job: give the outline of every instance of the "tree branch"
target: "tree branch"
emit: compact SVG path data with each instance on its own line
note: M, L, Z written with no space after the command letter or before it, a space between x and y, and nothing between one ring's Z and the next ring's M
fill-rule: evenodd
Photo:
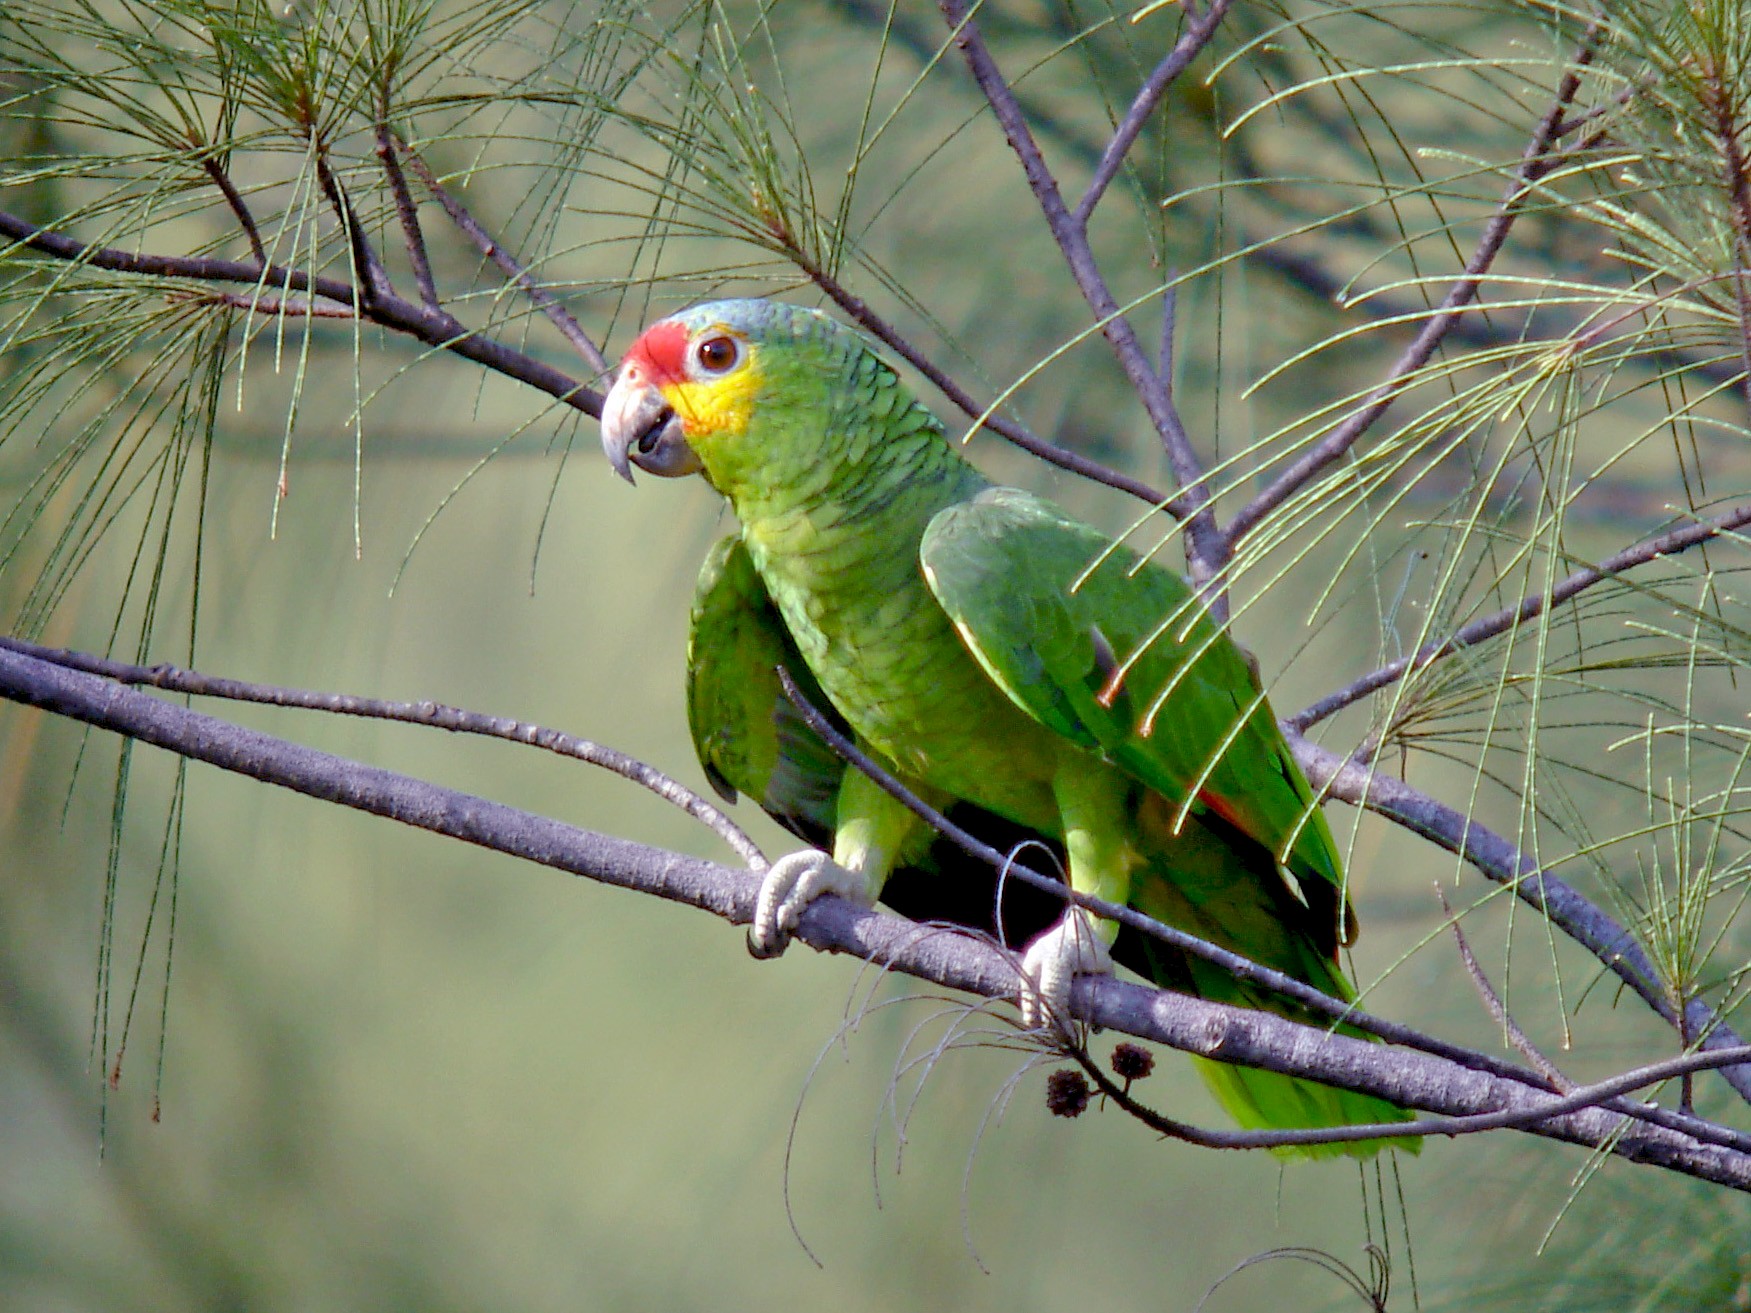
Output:
M1681 1019L1659 984L1659 975L1634 937L1599 907L1561 879L1543 870L1516 846L1466 815L1433 799L1399 779L1333 753L1288 727L1285 732L1297 762L1320 793L1375 811L1466 860L1488 878L1510 888L1620 978L1663 1019L1686 1035L1705 1035L1699 1047L1706 1050L1739 1046L1742 1042L1734 1030L1700 1000L1691 1000ZM1751 1064L1724 1068L1721 1075L1746 1100L1751 1102Z
M758 895L759 876L521 812L505 805L244 729L103 679L9 650L0 650L0 696L106 729L227 770L592 879L699 907L738 925L750 922ZM1534 1118L1518 1128L1743 1190L1751 1190L1751 1156L1659 1127L1626 1127L1621 1116L1590 1107L1554 1114L1550 1095L1452 1062L1302 1026L1273 1015L1196 1000L1106 977L1084 977L1073 988L1073 1010L1089 1022L1221 1061L1240 1062L1376 1095L1451 1118L1484 1114ZM800 918L797 937L821 950L846 953L947 987L995 998L1014 998L1019 983L1011 955L968 935L934 930L828 896L811 903Z
M1427 364L1478 291L1483 278L1501 250L1529 192L1554 166L1557 156L1550 152L1563 131L1565 113L1579 90L1581 70L1591 61L1596 22L1587 32L1570 70L1564 75L1554 99L1537 126L1503 198L1482 233L1473 254L1439 306L1361 408L1295 460L1266 487L1237 511L1225 531L1230 549L1318 473L1345 455L1396 400L1406 379Z
M1224 1130L1205 1128L1161 1116L1111 1081L1083 1049L1069 1051L1104 1093L1161 1134L1212 1149L1269 1149L1442 1136L1452 1137L1501 1129L1523 1129L1565 1114L1596 1108L1630 1090L1751 1059L1751 1045L1723 1052L1687 1054L1629 1071L1585 1087L1576 1087L1535 1104L1502 1111L1420 1118L1410 1121L1280 1130Z
M1165 447L1180 489L1166 506L1186 524L1187 554L1195 584L1202 585L1219 575L1227 559L1227 544L1213 520L1203 466L1173 403L1101 273L1087 238L1086 224L1071 213L1029 129L1024 114L985 43L966 0L939 0L939 7L953 31L952 41L961 49L971 73L1021 163L1024 175L1073 277Z
M344 189L329 164L324 146L319 142L315 145L317 177L320 185L342 227L348 246L355 275L362 275L362 291L359 295L360 307L368 312L380 300L396 297L395 289L381 260L371 243Z
M1674 528L1618 552L1596 565L1579 568L1547 592L1523 599L1520 603L1470 622L1447 639L1432 641L1415 652L1379 668L1285 719L1285 724L1300 732L1376 691L1447 656L1510 630L1564 603L1594 585L1636 567L1678 553L1751 524L1751 502L1713 518Z
M125 684L262 705L271 705L410 724L493 738L532 746L606 769L656 794L709 828L754 870L764 870L767 858L748 835L709 801L665 774L627 754L560 731L502 717L495 717L431 701L402 702L288 688L209 676L161 663L150 667L108 660L84 653L46 648L14 637L0 635L0 648Z
M489 259L543 312L578 353L601 377L611 373L611 366L595 343L553 294L530 276L525 268L488 233L454 195L441 185L419 155L404 141L397 138L396 144L410 167L457 227Z
M267 255L259 228L250 209L223 166L215 156L207 155L201 160L202 166L219 190L245 234L254 258L264 266L267 262Z
M199 291L167 292L167 299L193 303L224 306L267 318L355 320L361 316L355 309L320 299L301 297L282 297L224 290Z
M1126 157L1168 89L1211 40L1231 4L1231 0L1212 0L1211 6L1200 15L1188 8L1186 26L1175 46L1157 66L1139 90L1101 155L1085 192L1072 213L1075 223L1085 228L1100 200L1121 168Z
M410 302L390 291L366 307L350 282L280 265L203 257L142 254L85 243L0 210L0 237L53 258L117 273L159 278L235 284L309 293L352 308L369 321L409 335L430 346L446 350L538 389L593 417L599 417L603 395L538 360L466 327L446 312Z
M923 374L946 398L984 428L1037 457L1070 472L1121 491L1160 508L1177 518L1184 512L1169 495L1131 476L1038 437L1019 423L979 405L955 380L915 347L886 320L798 249L791 252L792 261L848 316Z
M1536 1047L1514 1019L1500 995L1489 980L1471 949L1459 920L1437 882L1434 888L1464 967L1491 1018L1496 1022L1511 1047L1529 1061L1554 1089L1566 1094L1576 1089L1574 1083Z
M433 310L439 309L441 304L415 202L408 187L396 150L396 140L385 120L389 106L383 105L377 127L377 155L385 174L403 232L404 242L423 304Z

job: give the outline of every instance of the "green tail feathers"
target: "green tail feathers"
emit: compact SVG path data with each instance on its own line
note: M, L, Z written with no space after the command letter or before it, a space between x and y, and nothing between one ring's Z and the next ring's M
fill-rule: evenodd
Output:
M1182 928L1304 982L1337 1000L1351 1001L1355 992L1329 951L1306 928L1307 910L1291 903L1269 857L1241 846L1215 847L1209 854L1188 839L1156 837L1164 852L1134 879L1131 902L1149 915ZM1382 1099L1279 1073L1201 1059L1198 1066L1215 1096L1243 1129L1269 1131L1404 1122L1416 1114ZM1312 1026L1330 1025L1328 1019L1268 990L1237 979L1225 969L1139 934L1122 931L1114 947L1115 958L1163 987L1215 1002L1260 1009ZM1273 1151L1283 1158L1369 1157L1388 1147L1417 1152L1418 1139L1394 1139L1283 1147ZM1336 1033L1365 1040L1365 1034L1338 1022ZM1249 880L1247 858L1257 870Z
M1241 1128L1249 1130L1280 1130L1305 1127L1318 1128L1403 1121L1414 1115L1385 1100L1282 1074L1203 1059L1193 1059L1214 1095ZM1421 1139L1407 1138L1280 1147L1271 1151L1286 1160L1343 1157L1367 1158L1388 1147L1411 1153L1420 1151Z

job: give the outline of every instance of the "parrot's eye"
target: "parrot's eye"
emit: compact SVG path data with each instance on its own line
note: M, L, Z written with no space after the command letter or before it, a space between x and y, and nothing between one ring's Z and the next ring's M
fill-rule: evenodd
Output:
M709 374L720 375L728 372L738 364L742 357L742 346L736 339L725 334L703 339L694 348L695 359L702 370Z

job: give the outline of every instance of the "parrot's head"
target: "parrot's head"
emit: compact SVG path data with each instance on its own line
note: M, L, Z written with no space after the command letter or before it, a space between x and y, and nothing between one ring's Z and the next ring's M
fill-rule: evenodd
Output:
M664 478L699 473L734 501L737 488L763 482L780 472L773 462L830 458L817 446L851 374L870 367L892 376L859 336L820 312L768 300L726 300L698 306L652 323L632 344L602 408L602 442L611 466L630 482L632 466Z

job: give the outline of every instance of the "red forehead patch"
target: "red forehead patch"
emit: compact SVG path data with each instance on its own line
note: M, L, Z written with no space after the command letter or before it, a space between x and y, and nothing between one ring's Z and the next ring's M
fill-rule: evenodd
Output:
M686 381L685 355L689 340L687 331L681 323L670 320L659 322L648 329L635 341L627 353L627 360L638 360L646 379L657 385Z

